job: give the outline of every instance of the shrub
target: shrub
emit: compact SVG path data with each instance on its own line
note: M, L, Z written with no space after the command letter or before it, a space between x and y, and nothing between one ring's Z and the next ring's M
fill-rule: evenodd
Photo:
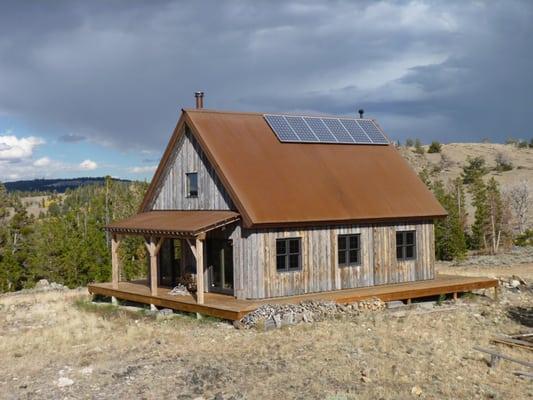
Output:
M507 155L501 152L498 152L495 159L496 163L496 165L495 170L501 172L505 171L509 171L513 169L513 166L511 161Z
M421 155L425 153L425 151L423 147L422 146L420 139L417 138L415 141L415 146L414 144L415 149L415 153Z
M467 165L463 166L463 171L461 175L464 184L469 184L473 182L478 178L484 175L488 172L485 163L485 159L480 156L473 158L469 156L467 159Z
M414 143L413 139L409 138L407 138L405 144L406 147L413 147Z
M529 147L532 148L533 148L533 138L532 138L529 143Z
M519 140L517 144L517 147L521 149L526 148L528 148L528 145L527 141L523 140Z
M520 246L533 246L533 229L528 229L521 234L516 237L514 241L515 245Z
M428 153L440 153L442 148L442 145L437 141L432 141L431 145L429 146Z

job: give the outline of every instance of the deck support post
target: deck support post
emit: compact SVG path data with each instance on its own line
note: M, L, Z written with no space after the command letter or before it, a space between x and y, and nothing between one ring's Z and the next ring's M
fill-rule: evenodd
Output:
M498 302L499 298L499 284L497 284L494 288L494 301L497 302Z
M113 297L112 295L111 300L112 305L118 306L119 304L117 299L114 295Z
M187 243L188 243L194 256L196 263L196 285L197 289L196 293L197 299L197 304L204 304L204 247L205 233L196 236L194 243L191 240L187 239Z
M195 246L196 250L197 277L197 283L196 281L197 289L197 304L204 304L204 263L203 259L204 247L204 240L197 237Z
M181 253L180 258L180 277L182 280L185 276L186 265L185 254L185 250L186 240L182 239L180 239L180 249Z
M120 262L120 258L118 254L118 250L120 243L120 238L117 234L113 234L111 240L111 244L112 266L112 286L114 289L118 289L119 285L121 270Z
M458 298L458 294L457 292L453 292L453 298L454 302L457 302Z
M145 243L150 257L150 287L152 296L157 296L158 282L158 255L162 244L164 240L164 238L157 239L151 235L149 241Z

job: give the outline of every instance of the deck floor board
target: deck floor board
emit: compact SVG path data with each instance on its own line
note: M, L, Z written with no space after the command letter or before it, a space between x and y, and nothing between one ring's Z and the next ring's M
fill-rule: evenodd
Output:
M281 297L258 300L241 300L228 295L213 293L204 293L204 304L197 304L194 295L177 296L169 294L170 288L159 287L157 296L152 296L147 281L120 282L118 289L113 289L112 283L97 283L88 285L88 289L91 294L97 294L107 296L113 296L119 299L164 307L187 312L196 312L220 318L232 320L240 319L263 304L297 303L311 300L332 301L343 303L355 302L376 296L384 301L403 300L453 293L465 292L478 289L495 288L499 285L497 280L483 277L471 277L439 274L435 279L408 283L384 285L360 288L339 290L327 292L311 293L297 296Z

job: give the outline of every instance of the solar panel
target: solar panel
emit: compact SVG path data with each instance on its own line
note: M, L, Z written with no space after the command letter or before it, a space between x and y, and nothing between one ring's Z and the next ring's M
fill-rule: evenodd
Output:
M321 142L328 143L333 143L337 142L334 135L328 129L321 118L309 117L304 117L304 119L307 123L309 127L313 130L315 134Z
M389 144L387 139L382 132L376 125L373 121L369 120L359 120L357 121L361 127L372 141L373 143L378 144Z
M291 128L283 115L264 115L265 118L271 127L278 137L280 141L296 142L300 141L298 137Z
M295 116L285 116L286 119L292 129L297 135L302 142L318 142L319 140L303 119L303 117Z
M316 143L330 143L378 145L386 145L390 143L382 131L373 120L367 119L320 117L301 116L291 115L277 115L265 114L265 119L281 142Z
M351 119L340 119L340 121L344 127L350 134L352 136L356 143L372 143L372 142L363 129L359 126L355 120Z
M328 127L330 131L334 134L339 143L358 143L352 137L349 133L342 125L339 120L340 119L324 118L324 122Z

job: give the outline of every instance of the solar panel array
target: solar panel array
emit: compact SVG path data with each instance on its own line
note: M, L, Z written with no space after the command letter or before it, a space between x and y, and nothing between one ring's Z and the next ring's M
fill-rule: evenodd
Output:
M367 119L356 119L344 118L322 117L298 116L265 114L264 117L278 138L282 142L317 143L365 144L373 144L386 145L390 143L382 131L373 120Z

